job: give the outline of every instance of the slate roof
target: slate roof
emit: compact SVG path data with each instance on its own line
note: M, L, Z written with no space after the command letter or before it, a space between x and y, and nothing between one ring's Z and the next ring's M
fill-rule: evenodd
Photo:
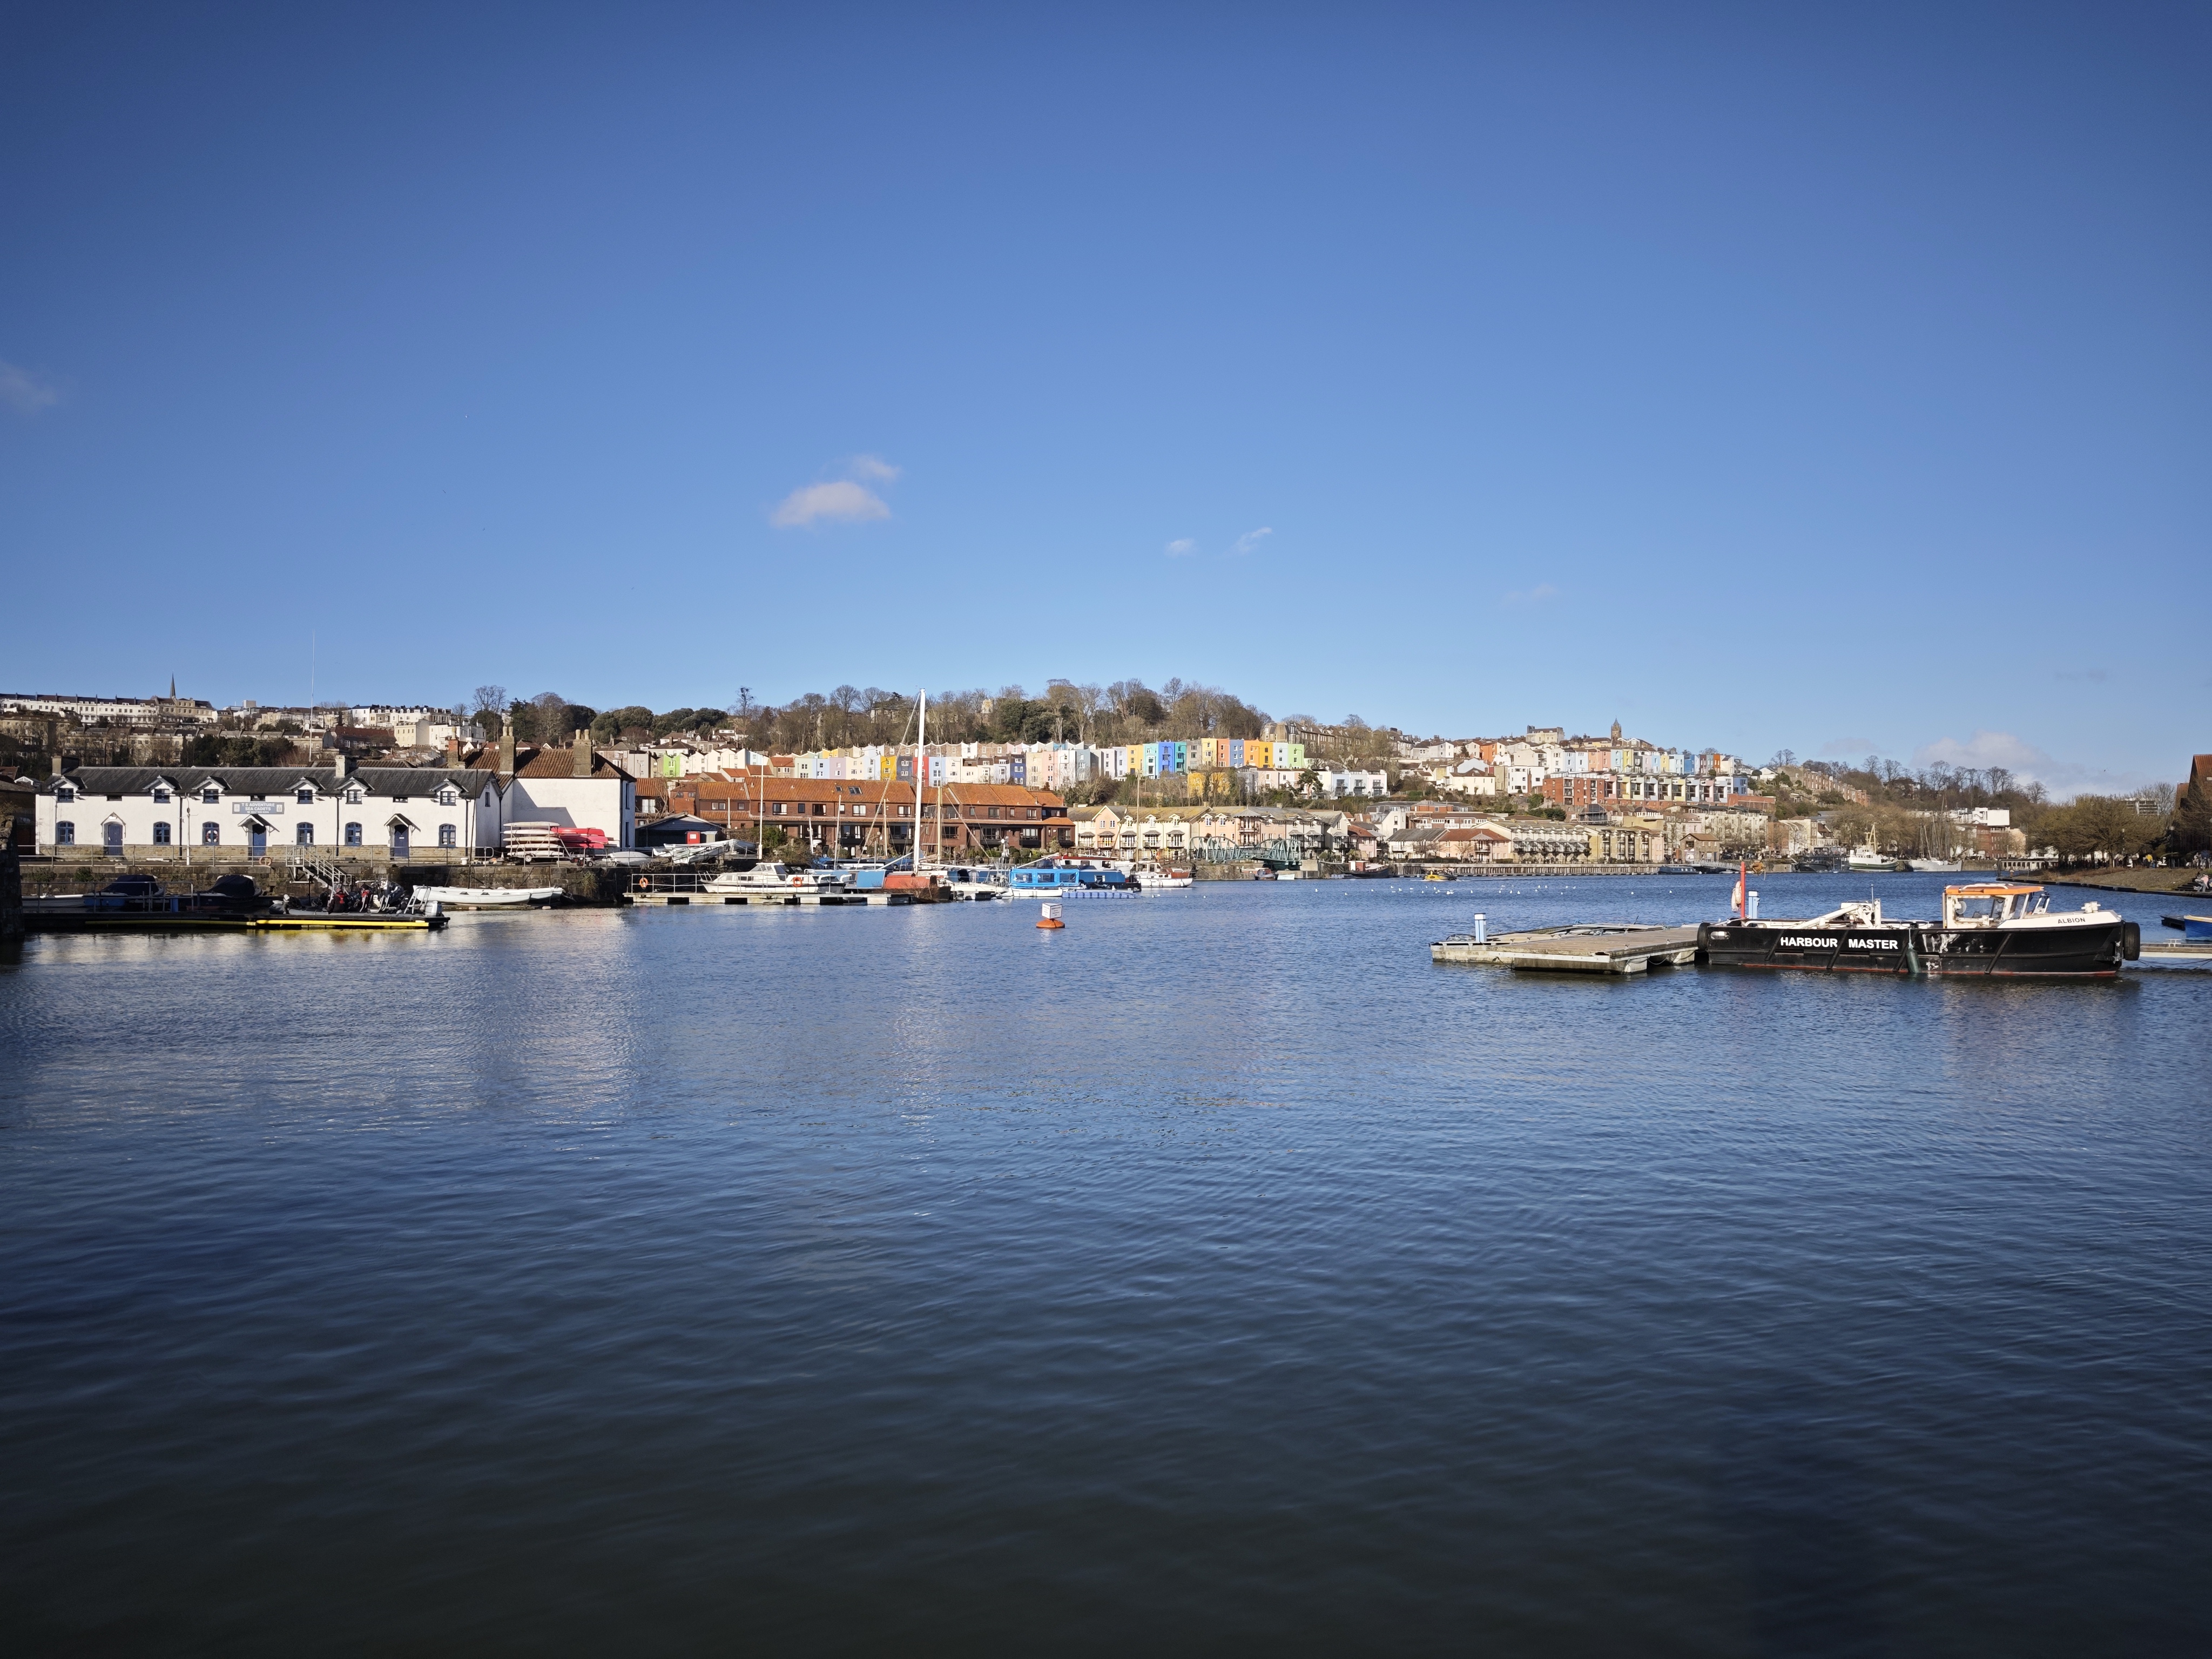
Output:
M304 777L325 794L358 785L375 795L428 795L447 782L468 795L497 784L496 773L476 769L361 767L340 781L331 767L81 767L70 773L50 777L39 785L40 793L51 795L58 785L69 782L84 796L145 795L157 780L165 780L183 792L195 792L212 780L229 796L289 793Z
M526 763L519 760L515 775L535 780L550 780L575 777L573 748L542 748ZM623 778L630 775L593 750L591 776L599 778Z

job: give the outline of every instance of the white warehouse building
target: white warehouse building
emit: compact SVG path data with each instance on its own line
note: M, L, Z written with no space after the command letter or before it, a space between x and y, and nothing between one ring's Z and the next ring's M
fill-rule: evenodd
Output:
M507 774L484 767L355 767L341 755L330 765L264 767L82 767L48 778L37 790L36 843L41 854L94 853L146 860L282 857L290 849L449 860L501 852L508 824L600 830L611 849L635 846L635 784L629 773L586 744L538 750L515 769L512 749L502 757Z

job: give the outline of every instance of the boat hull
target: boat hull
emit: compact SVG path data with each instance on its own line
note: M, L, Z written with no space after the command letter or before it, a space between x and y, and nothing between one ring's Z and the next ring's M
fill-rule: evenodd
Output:
M1904 977L2045 978L2112 979L2140 946L2136 926L2115 917L2106 922L2062 928L1950 929L1929 922L1862 927L1795 927L1786 922L1707 923L1699 929L1700 957L1710 966L1845 973L1876 973Z

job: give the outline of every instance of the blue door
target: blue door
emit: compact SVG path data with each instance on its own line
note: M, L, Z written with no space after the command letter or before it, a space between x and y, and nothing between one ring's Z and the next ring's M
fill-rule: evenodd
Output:
M111 822L103 825L103 849L106 857L122 858L124 850L123 827L119 823Z
M265 856L267 847L267 826L257 821L249 824L249 845L251 856L258 859Z
M392 826L391 837L391 856L395 860L406 860L409 855L409 831L406 826L400 824Z

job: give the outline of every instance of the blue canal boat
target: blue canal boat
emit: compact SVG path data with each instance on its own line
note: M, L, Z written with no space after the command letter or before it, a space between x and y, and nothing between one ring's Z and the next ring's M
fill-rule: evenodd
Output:
M1010 896L1057 898L1070 896L1130 895L1141 891L1141 883L1122 870L1099 860L1053 856L1012 870L1009 884Z

